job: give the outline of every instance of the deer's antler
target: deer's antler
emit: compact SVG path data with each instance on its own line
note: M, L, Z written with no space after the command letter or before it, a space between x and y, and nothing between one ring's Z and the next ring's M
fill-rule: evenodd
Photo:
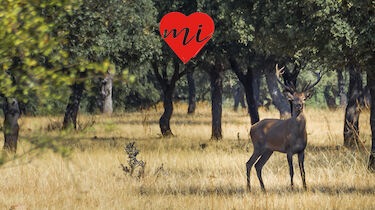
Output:
M303 88L302 90L303 92L307 91L311 89L319 83L322 77L321 75L321 71L319 72L312 72L316 75L317 79L312 85L311 82L307 83Z
M292 93L296 92L295 87L293 87L290 83L289 85L285 85L281 80L280 82L280 75L284 73L285 66L280 69L279 68L277 63L275 67L276 71L276 75L278 83L281 84L284 89L289 92Z

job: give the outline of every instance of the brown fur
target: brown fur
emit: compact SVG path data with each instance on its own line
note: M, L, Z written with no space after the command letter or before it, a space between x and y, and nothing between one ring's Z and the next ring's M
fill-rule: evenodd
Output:
M294 174L292 161L292 157L294 154L298 154L299 165L304 189L306 188L304 165L304 151L307 144L306 121L303 111L306 99L311 97L311 93L305 92L313 87L320 81L321 77L319 72L318 79L313 85L308 84L303 88L302 92L297 92L295 88L296 87L284 85L278 78L278 81L286 90L286 96L292 104L292 114L291 118L283 120L281 119L265 119L253 125L250 131L251 140L253 144L254 150L252 155L246 164L247 170L247 186L250 191L250 174L252 166L256 162L255 166L257 174L262 190L265 190L261 175L261 172L264 165L273 153L275 151L286 153L290 170L291 184L293 188L293 178ZM281 73L284 68L280 69L279 70L276 64L276 70L277 78Z

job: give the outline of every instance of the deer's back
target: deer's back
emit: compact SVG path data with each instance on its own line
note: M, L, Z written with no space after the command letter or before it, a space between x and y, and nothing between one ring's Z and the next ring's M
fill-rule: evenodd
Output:
M306 146L306 139L305 121L302 115L301 117L302 121L297 122L295 119L290 118L286 120L274 119L265 119L253 125L250 131L250 135L254 146L254 148L265 149L269 149L273 151L286 152L290 152L294 153L303 150Z
M252 141L254 145L262 139L264 139L273 128L285 121L284 120L276 119L264 119L255 124L251 127L250 134Z

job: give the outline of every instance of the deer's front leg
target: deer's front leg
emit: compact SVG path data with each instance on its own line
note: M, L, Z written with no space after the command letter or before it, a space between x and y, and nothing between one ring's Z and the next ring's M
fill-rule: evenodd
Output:
M303 188L306 190L307 189L306 184L305 177L304 162L304 151L303 151L299 153L298 153L299 169L300 167L301 176L303 184Z
M293 165L292 154L290 153L288 153L287 156L289 167L290 176L291 180L291 186L293 190L293 178L294 174Z

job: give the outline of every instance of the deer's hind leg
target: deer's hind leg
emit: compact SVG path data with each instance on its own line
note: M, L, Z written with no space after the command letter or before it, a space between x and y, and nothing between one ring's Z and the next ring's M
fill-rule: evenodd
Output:
M263 167L273 153L273 151L267 150L262 154L262 155L260 159L259 159L255 165L255 166L257 173L258 178L261 186L262 190L265 191L265 188L263 183L262 178L261 172Z
M247 187L250 192L250 175L251 169L253 165L259 157L261 154L259 150L255 148L254 149L254 150L252 155L249 160L248 160L246 164L247 174Z

